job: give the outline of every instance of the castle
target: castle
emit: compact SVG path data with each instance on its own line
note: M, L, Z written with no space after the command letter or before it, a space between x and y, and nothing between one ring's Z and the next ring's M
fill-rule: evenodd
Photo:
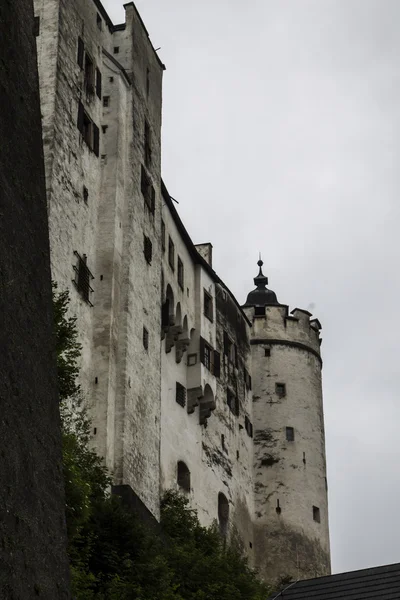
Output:
M116 489L131 490L158 519L161 493L173 487L185 494L205 525L218 521L222 536L238 532L252 564L269 580L287 576L297 579L330 573L329 539L319 324L306 310L287 308L268 287L260 259L254 286L242 307L213 269L211 244L194 245L161 178L161 121L163 65L133 3L125 4L126 23L114 26L99 0L35 0L35 20L40 82L43 135L53 278L61 288L70 290L71 312L76 315L82 349L81 384L92 419L92 442L112 474Z

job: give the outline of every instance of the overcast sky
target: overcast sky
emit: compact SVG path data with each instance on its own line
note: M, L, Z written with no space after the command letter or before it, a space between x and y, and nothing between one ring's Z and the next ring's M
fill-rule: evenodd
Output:
M163 177L170 192L179 202L179 212L195 243L211 241L214 247L214 267L242 304L253 285L259 249L262 253L270 283L280 302L309 309L323 322L324 394L326 425L332 565L335 572L400 561L400 459L399 336L398 332L399 262L398 230L399 226L400 156L400 1L394 0L136 0L154 45L167 68L164 77L163 141ZM114 22L124 22L124 11L120 0L103 1Z

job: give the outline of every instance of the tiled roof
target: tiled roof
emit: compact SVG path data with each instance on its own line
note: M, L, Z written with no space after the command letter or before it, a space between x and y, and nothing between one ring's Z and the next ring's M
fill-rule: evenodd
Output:
M366 569L307 580L297 582L287 586L283 590L272 595L268 600L315 600L369 600L373 599L386 600L400 600L400 563Z

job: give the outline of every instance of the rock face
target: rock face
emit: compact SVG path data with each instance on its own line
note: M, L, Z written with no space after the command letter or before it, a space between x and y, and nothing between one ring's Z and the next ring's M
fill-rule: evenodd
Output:
M52 328L52 307L47 217L33 11L31 0L3 0L0 7L0 91L2 109L0 115L0 435L0 594L2 600L39 598L48 600L69 599L68 569L61 460L61 442L57 390L56 368Z

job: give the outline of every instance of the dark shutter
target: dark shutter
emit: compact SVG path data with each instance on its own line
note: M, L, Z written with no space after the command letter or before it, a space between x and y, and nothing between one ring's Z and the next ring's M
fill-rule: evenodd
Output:
M214 373L215 377L220 377L220 356L219 352L215 351L214 352Z
M224 349L224 353L225 355L229 355L229 339L228 334L224 331L223 335Z
M168 298L162 306L162 327L165 328L169 326L169 301Z
M84 126L84 107L82 103L80 102L79 101L78 110L78 115L77 126L79 131L83 134Z
M205 342L204 338L200 337L200 360L204 365L205 355Z
M96 93L99 99L101 99L102 95L102 76L100 71L97 67L96 69Z
M97 124L93 123L93 150L96 156L98 157L99 155L99 128L95 125Z
M77 62L80 68L83 69L84 55L84 44L83 40L79 37L78 38L78 49Z
M234 344L234 355L235 365L237 369L238 367L238 352L236 344Z

